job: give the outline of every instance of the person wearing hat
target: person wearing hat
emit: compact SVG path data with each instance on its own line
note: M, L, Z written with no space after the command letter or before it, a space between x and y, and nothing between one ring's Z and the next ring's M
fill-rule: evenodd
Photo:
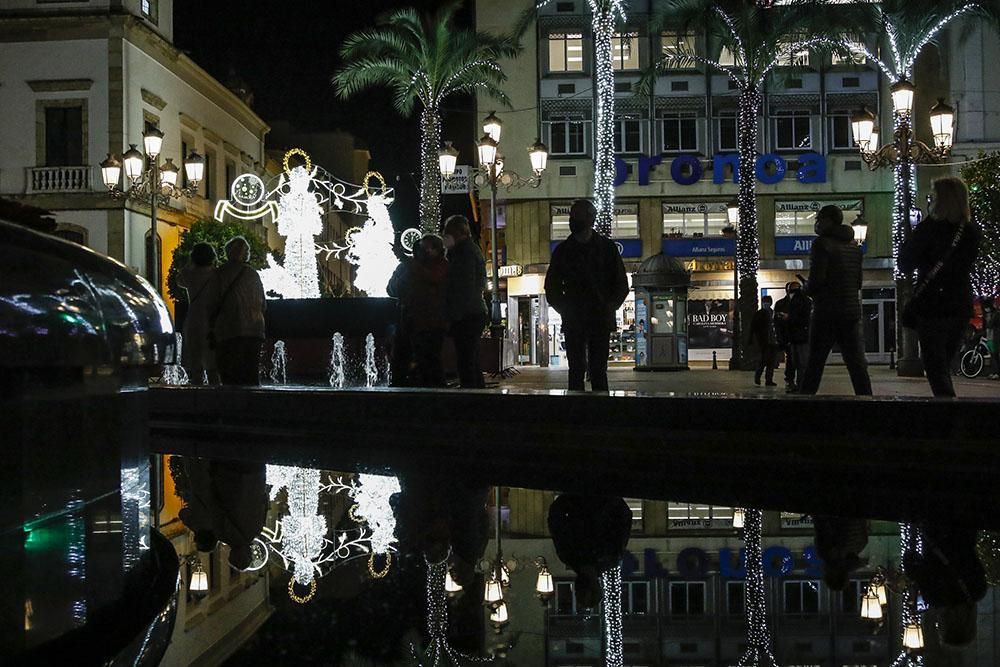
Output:
M622 305L629 291L628 280L620 253L615 243L595 231L596 209L590 200L581 199L574 202L570 211L570 236L554 249L545 280L545 291L548 302L562 317L569 372L568 389L585 391L585 370L589 371L593 391L608 391L607 365L611 332L617 328L616 310Z

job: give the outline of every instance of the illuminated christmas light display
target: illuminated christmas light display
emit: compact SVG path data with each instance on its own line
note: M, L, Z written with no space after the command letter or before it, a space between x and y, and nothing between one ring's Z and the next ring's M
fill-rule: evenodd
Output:
M297 166L289 170L286 156L286 171L281 177L278 188L279 195L277 225L277 232L285 238L285 251L284 268L293 278L296 289L292 294L283 294L287 298L316 298L320 297L318 268L314 238L323 232L323 217L322 198L313 188L317 169L308 170L302 166Z
M890 667L923 667L925 663L921 653L912 651L907 645L907 640L912 638L915 633L914 628L922 635L921 618L917 612L916 606L915 591L908 586L902 590L901 615L901 639L904 648L894 661ZM908 552L923 553L923 541L918 530L912 525L905 523L900 523L900 550L902 555ZM904 576L906 572L905 559L901 559L901 570Z
M738 667L777 667L777 662L773 654L771 636L767 621L766 596L761 541L763 510L746 508L744 514L745 567L746 573L745 586L747 626L747 648L738 663Z
M624 662L622 592L622 570L620 564L602 574L600 578L602 590L602 607L604 615L605 635L605 667L624 667Z
M355 484L350 487L349 494L357 503L352 512L352 518L357 521L366 523L370 531L370 545L373 552L379 554L385 554L394 549L394 545L397 541L394 535L396 523L394 512L390 502L392 496L401 492L398 477L360 473Z
M975 295L981 298L992 298L1000 292L1000 181L996 178L1000 170L1000 153L994 152L987 154L980 154L977 159L961 168L961 176L968 186L971 212L973 221L981 230L984 240L972 272L972 283Z
M189 384L189 378L187 373L181 364L182 355L183 337L180 332L175 332L176 341L175 356L175 363L164 366L161 376L161 382L166 385L179 386Z
M394 233L387 207L391 201L380 194L375 194L368 200L368 210L369 216L362 227L349 232L350 249L348 253L348 260L357 267L355 281L355 286L363 291L370 297L386 297L388 282L399 262L393 250Z
M607 237L611 237L614 214L615 148L614 142L615 128L615 76L613 64L613 39L617 20L626 20L621 0L589 0L593 26L595 58L595 81L597 106L595 121L595 157L594 202L597 211L596 230Z

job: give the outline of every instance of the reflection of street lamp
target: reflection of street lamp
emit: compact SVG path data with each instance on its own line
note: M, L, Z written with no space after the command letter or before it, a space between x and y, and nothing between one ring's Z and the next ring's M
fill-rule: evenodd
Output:
M502 122L492 111L483 123L484 134L477 145L480 166L474 178L477 187L488 186L490 190L492 283L491 318L491 336L502 340L501 312L499 294L499 274L497 240L497 213L496 198L498 186L505 187L508 191L523 186L538 187L547 164L548 150L538 139L527 149L532 167L533 176L525 178L505 168L498 151L499 142L502 130ZM446 141L446 147L439 152L439 162L442 176L446 181L453 176L458 153ZM502 342L500 346L498 373L503 371Z
M741 322L739 298L739 280L737 254L738 242L739 216L740 209L738 200L733 200L727 206L727 217L729 225L734 229L733 281L734 311L732 339L732 353L729 366L730 370L741 370L743 363L742 357L741 330Z
M897 263L896 314L902 313L911 295L913 286L909 275L898 274L898 253L900 245L908 240L911 231L910 216L912 205L912 165L941 163L950 153L954 138L954 109L945 103L942 97L930 110L930 121L933 137L932 147L915 139L912 127L913 104L915 88L908 80L902 78L890 88L894 111L894 126L893 141L880 147L877 117L865 107L851 117L852 135L861 155L871 170L891 166L895 171L895 228L893 232L893 258ZM914 332L897 325L899 345L898 374L902 376L922 376L922 367L917 354L917 343Z
M177 198L194 196L204 173L205 162L202 157L192 150L184 161L184 169L190 185L181 189L177 185L179 170L169 157L161 167L158 161L164 134L156 128L151 128L143 135L143 152L139 151L134 144L119 158L110 154L100 164L103 181L112 196L116 198L141 200L150 203L151 235L150 241L152 249L147 274L148 280L159 293L160 289L159 266L160 262L157 231L158 201L160 197ZM124 169L126 182L121 185L121 173Z

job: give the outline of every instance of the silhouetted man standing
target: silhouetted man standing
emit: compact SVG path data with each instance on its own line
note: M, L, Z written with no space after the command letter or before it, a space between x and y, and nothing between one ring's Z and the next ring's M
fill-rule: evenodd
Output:
M616 312L628 294L628 279L617 245L593 230L597 210L589 200L574 201L570 211L570 236L554 249L545 281L545 291L548 302L562 317L569 371L568 389L584 391L585 366L589 372L592 389L598 391L608 391L607 367L610 333L617 328Z

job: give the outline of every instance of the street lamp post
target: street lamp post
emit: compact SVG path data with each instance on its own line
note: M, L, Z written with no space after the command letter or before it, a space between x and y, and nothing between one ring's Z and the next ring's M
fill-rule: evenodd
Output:
M924 372L917 351L916 333L898 325L899 317L910 298L913 288L911 276L898 273L898 250L909 238L911 233L912 185L913 166L917 164L936 164L944 161L950 153L954 138L954 109L945 103L942 97L929 111L934 144L930 146L914 138L912 116L915 87L903 78L891 87L894 115L893 142L879 147L878 118L865 107L854 114L851 120L852 133L861 155L871 170L886 167L893 167L897 174L895 195L897 211L895 218L897 228L893 230L893 258L896 262L896 297L898 372L899 376L920 376Z
M729 366L729 370L741 370L743 366L741 333L741 318L739 298L739 279L737 253L738 255L739 203L736 199L727 205L727 217L729 225L734 229L733 281L734 309L732 340L732 352Z
M477 145L479 169L473 177L477 187L488 187L490 194L490 226L492 278L490 323L491 337L499 340L499 358L498 373L503 373L503 360L502 345L503 331L499 290L499 273L497 239L497 211L496 198L499 187L504 187L509 191L523 186L538 187L547 164L548 150L538 139L527 149L532 168L532 176L526 178L504 168L503 156L499 151L499 142L502 131L502 122L492 111L483 122L483 135ZM439 154L439 164L442 177L447 180L453 177L459 152L451 146L451 142L446 142Z
M192 149L183 164L189 185L178 188L177 181L180 169L168 157L161 166L158 159L162 147L163 133L156 128L151 128L143 134L143 151L139 151L134 143L120 158L109 153L106 159L100 163L103 181L112 197L119 199L133 199L148 202L150 206L151 225L150 240L152 251L147 271L147 278L158 293L160 289L159 266L160 262L157 229L159 197L193 197L204 174L204 159ZM121 183L121 173L124 169L127 183Z

